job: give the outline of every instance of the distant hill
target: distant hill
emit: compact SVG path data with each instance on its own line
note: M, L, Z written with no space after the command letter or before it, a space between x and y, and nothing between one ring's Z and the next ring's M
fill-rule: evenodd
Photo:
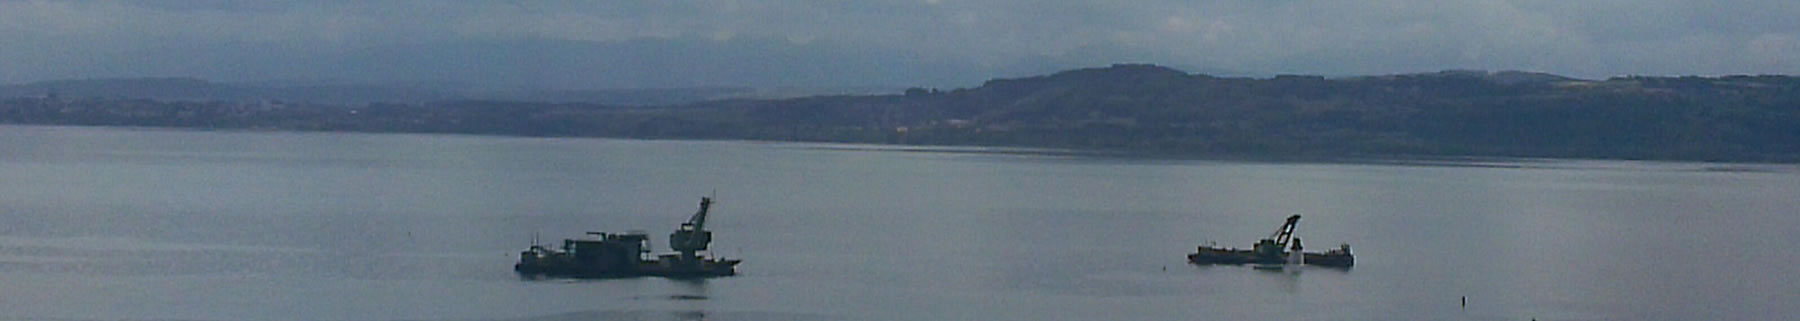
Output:
M853 94L777 99L728 99L662 106L624 108L593 104L452 102L299 108L213 104L124 102L102 100L16 99L0 103L0 122L10 123L466 133L516 135L855 142L870 143L1050 147L1196 157L1311 159L1470 156L1800 162L1800 78L1784 76L1642 77L1584 80L1542 73L1469 71L1340 78L1294 75L1265 78L1222 78L1151 65L1114 65L1031 77L990 80L977 87L946 90L919 87L888 95Z
M872 140L918 144L967 144L1083 148L1201 156L1303 158L1427 156L1498 156L1635 159L1800 161L1800 78L1777 76L1679 77L1630 77L1591 81L1540 73L1468 71L1344 78L1287 75L1268 78L1219 78L1150 65L1117 65L1109 67L1072 70L1044 76L993 80L974 88L941 91L917 88L906 95L867 97L820 97L788 100L710 104L711 108L742 111L743 121L696 128L757 128L756 138L782 140Z

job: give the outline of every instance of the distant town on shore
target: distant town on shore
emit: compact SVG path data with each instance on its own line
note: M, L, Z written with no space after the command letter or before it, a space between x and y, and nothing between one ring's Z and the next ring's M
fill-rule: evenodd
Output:
M1182 157L1284 159L1447 157L1521 157L1800 163L1800 78L1788 76L1640 77L1583 80L1542 73L1467 71L1356 77L1280 76L1269 78L1222 78L1151 65L1113 65L1024 78L996 79L968 89L917 88L804 95L780 94L741 88L717 88L516 93L473 98L423 90L356 87L251 88L178 78L48 82L0 87L0 124L157 127L236 130L383 132L658 139L726 139L928 145L1039 147Z

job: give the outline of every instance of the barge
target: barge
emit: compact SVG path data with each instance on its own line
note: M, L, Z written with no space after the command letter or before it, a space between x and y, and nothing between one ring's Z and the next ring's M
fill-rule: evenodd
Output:
M1338 248L1327 250L1323 252L1303 252L1304 248L1299 238L1292 236L1301 215L1294 215L1287 218L1286 222L1271 236L1260 240L1249 249L1227 248L1208 245L1197 246L1197 252L1187 255L1189 263L1199 265L1212 265L1216 264L1233 265L1253 264L1263 265L1300 264L1341 268L1349 268L1354 265L1355 260L1348 244L1343 244Z

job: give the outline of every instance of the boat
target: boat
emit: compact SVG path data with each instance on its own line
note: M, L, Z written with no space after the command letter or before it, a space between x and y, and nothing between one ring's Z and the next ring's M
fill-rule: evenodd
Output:
M1255 243L1251 249L1226 248L1210 245L1198 246L1196 252L1188 255L1189 263L1199 265L1234 265L1253 264L1259 266L1290 264L1301 264L1327 267L1348 268L1354 266L1355 260L1348 243L1343 244L1338 248L1327 250L1323 252L1305 252L1300 239L1292 236L1301 215L1291 215L1286 221L1274 234ZM1301 254L1297 262L1291 262L1290 255L1297 252Z
M704 228L712 202L712 197L701 197L699 210L686 222L682 223L669 237L669 243L674 253L646 257L650 253L649 236L640 230L613 234L589 231L585 239L565 239L558 250L534 243L522 253L513 269L520 275L527 277L595 278L663 277L668 278L702 278L731 276L736 274L735 266L742 262L736 259L710 258L699 252L708 250L713 234Z

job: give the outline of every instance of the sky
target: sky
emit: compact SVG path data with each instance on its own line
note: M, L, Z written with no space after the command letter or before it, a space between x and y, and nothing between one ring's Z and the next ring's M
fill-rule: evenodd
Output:
M424 1L388 0L233 1L219 0L0 0L0 83L111 77L189 77L232 82L334 82L435 84L482 87L587 88L894 86L964 87L990 79L1120 63L1154 63L1193 72L1232 75L1312 74L1338 76L1427 72L1451 69L1538 71L1591 79L1631 75L1800 74L1800 0L1187 0L1090 1L1086 0L446 0Z

